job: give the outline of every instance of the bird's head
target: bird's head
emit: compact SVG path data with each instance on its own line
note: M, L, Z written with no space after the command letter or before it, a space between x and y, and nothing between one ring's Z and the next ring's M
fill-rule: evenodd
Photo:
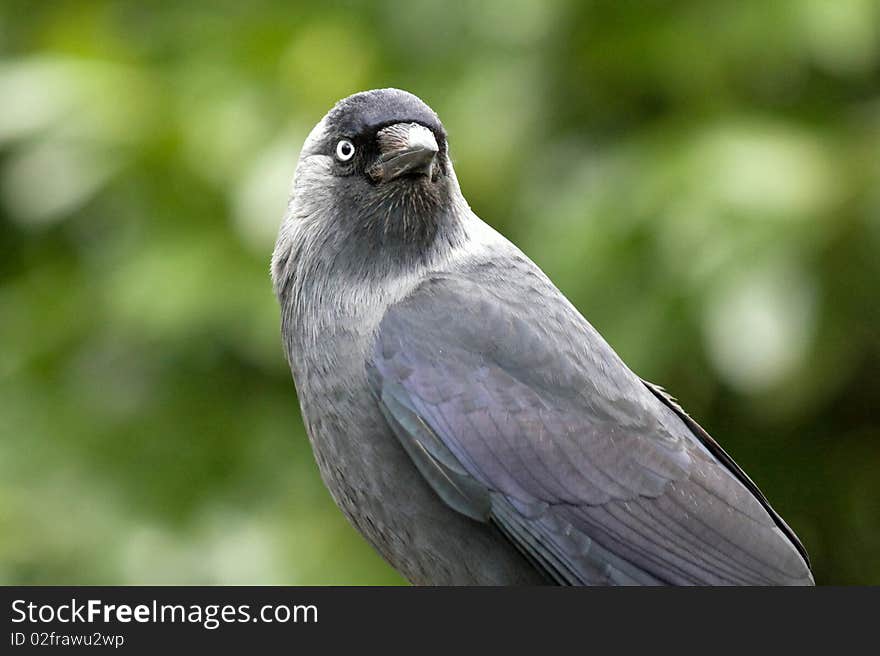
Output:
M325 171L334 178L332 182L337 191L367 185L381 195L401 193L414 188L430 189L430 183L437 183L447 173L446 133L436 113L416 96L398 89L382 89L358 93L339 101L318 124L309 136L303 148L301 162L315 157L324 158Z
M464 205L448 154L446 133L436 113L416 96L398 89L380 89L355 94L338 102L314 128L303 146L296 172L289 218L303 218L324 224L323 228L356 241L373 252L382 249L402 251L423 248L434 240L459 207Z

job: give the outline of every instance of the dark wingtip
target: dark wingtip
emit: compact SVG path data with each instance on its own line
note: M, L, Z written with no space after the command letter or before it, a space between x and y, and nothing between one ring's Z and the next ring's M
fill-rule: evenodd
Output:
M660 386L649 382L642 379L642 383L662 402L675 412L694 435L709 451L724 466L745 486L764 508L804 561L809 579L813 582L812 566L806 549L798 537L771 505L759 488L752 480L726 452L681 406L676 399ZM804 583L810 585L815 583Z

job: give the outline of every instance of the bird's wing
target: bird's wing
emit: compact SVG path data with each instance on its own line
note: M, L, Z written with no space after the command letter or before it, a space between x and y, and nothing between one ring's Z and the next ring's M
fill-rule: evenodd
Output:
M465 276L437 275L387 311L379 327L372 356L367 365L371 388L391 428L425 479L450 507L479 521L493 521L536 566L557 582L569 584L809 584L813 581L799 544L753 485L720 448L709 446L661 391L646 386L619 359L597 333L559 294L530 293L495 280L474 280Z
M692 433L711 454L717 460L725 466L758 500L793 544L809 567L810 563L807 551L795 533L772 507L769 502L754 482L706 430L701 427L681 406L676 399L660 386L642 379L643 384L659 399L668 407L673 410Z

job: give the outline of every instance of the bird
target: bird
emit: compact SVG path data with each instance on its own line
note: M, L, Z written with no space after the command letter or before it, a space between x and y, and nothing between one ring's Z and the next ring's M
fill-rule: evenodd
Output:
M272 284L281 309L281 337L321 479L346 518L387 561L413 585L814 585L808 555L801 542L739 466L664 389L638 377L534 262L473 212L463 196L450 158L447 134L437 114L415 94L388 87L357 93L337 102L307 136L297 162L290 197L271 261Z

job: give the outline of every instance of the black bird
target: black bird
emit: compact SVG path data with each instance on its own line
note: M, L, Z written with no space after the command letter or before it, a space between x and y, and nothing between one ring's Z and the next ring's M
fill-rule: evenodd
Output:
M591 325L528 257L477 217L463 198L450 160L446 133L436 114L417 97L397 89L362 92L338 102L306 139L296 170L292 194L272 261L273 284L281 306L283 342L322 479L349 520L395 568L415 584L698 584L813 584L805 548L755 485L717 443L660 388L635 376Z

